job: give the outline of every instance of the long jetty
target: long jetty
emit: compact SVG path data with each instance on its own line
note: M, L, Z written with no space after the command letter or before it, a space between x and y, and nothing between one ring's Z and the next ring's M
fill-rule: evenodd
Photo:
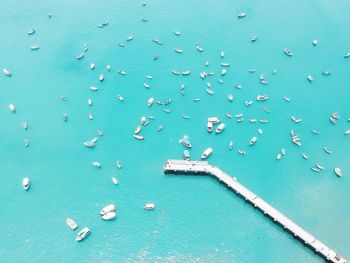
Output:
M253 192L237 181L237 179L230 176L217 167L209 164L205 161L168 160L164 165L164 173L169 174L181 174L204 175L208 175L217 179L242 197L248 202L265 214L269 216L272 220L282 226L286 230L293 234L297 238L302 241L306 245L314 250L318 254L325 258L327 261L335 263L347 263L348 261L343 257L312 235L297 224L285 215L273 207Z

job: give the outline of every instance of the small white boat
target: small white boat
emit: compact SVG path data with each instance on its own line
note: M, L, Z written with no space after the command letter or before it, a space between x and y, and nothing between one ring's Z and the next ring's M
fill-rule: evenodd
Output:
M222 69L221 71L221 75L224 76L227 72L227 70L226 69Z
M78 54L76 58L78 60L82 60L80 59L84 58L84 53L79 53L81 54Z
M14 104L9 104L9 108L11 112L15 112L16 110L16 108Z
M68 116L65 112L63 115L63 120L66 122L68 120Z
M126 72L123 70L118 70L118 73L122 75L126 75Z
M115 212L116 210L116 206L114 204L110 204L106 206L102 209L100 209L102 210L98 213L102 216L110 212Z
M22 185L25 191L26 190L27 191L30 187L30 179L28 178L23 178L22 183Z
M146 210L150 211L155 209L156 207L154 203L149 203L145 205L144 208Z
M187 76L185 75L190 75L191 73L191 71L190 71L186 70L188 71L184 71L183 70L182 75Z
M172 73L175 75L180 75L180 72L175 70L172 70Z
M312 75L308 75L307 78L309 82L312 82L314 79Z
M313 170L315 172L320 172L321 170L315 167L312 167L311 170Z
M122 165L120 161L118 161L120 160L116 161L116 165L118 169L122 169Z
M304 153L301 153L303 159L308 160L308 155Z
M344 135L350 135L350 130L346 130L344 133Z
M175 52L179 53L183 53L183 50L178 48L175 48Z
M350 56L350 52L348 52L344 54L344 58L349 58Z
M203 48L198 45L196 45L196 49L200 52L203 52L205 50Z
M28 147L29 145L29 141L30 140L26 139L24 141L24 147Z
M88 141L84 142L84 145L89 148L94 148L95 147L95 143L91 141Z
M88 101L87 101L89 106L92 106L92 99L90 98L89 97Z
M95 67L95 63L91 63L90 65L90 69L93 70Z
M326 70L321 73L326 76L327 76L331 75L331 71L330 70Z
M28 125L27 121L24 121L22 125L22 126L26 131L28 129Z
M257 39L257 38L254 34L251 38L251 42L255 42Z
M221 66L225 67L229 67L230 65L231 64L222 62L221 65Z
M295 117L296 116L291 116L291 118L295 123L299 123L303 120Z
M160 132L164 127L162 124L157 127L157 132Z
M276 156L276 159L279 160L283 157L282 156L279 152Z
M243 12L239 14L238 13L238 18L244 18L247 14Z
M103 81L104 79L104 75L103 74L99 74L98 78L99 78L100 81Z
M91 85L90 90L95 91L99 90L98 89L97 87L93 86L92 87Z
M342 170L340 168L336 167L335 169L334 167L334 171L337 176L340 177L342 176Z
M144 140L144 136L135 134L133 135L135 139L136 138L138 140Z
M207 131L210 132L212 131L213 127L213 122L208 121L207 124Z
M213 90L208 88L207 90L206 88L206 90L208 94L213 95L214 93L214 91Z
M230 141L228 145L228 149L231 150L233 149L233 141Z
M85 227L77 234L76 238L76 242L77 241L79 242L85 239L90 233L90 229L86 227Z
M331 154L332 152L332 150L330 148L326 147L323 148L326 153Z
M113 184L116 185L118 185L118 180L114 177L111 178Z
M140 125L138 125L134 131L134 134L139 134L141 131L142 130L142 126Z
M132 38L134 38L131 34L127 39L126 41L130 41L134 39Z
M29 48L32 50L39 50L40 48L40 46L38 45L33 45Z
M75 230L77 227L78 229L78 226L76 222L72 219L71 218L67 218L66 220L66 224L68 225L70 229Z
M215 130L216 134L217 134L221 133L224 129L226 125L223 123L222 123L216 128L216 132Z
M318 40L314 39L312 42L313 45L316 46L318 45Z
M220 53L220 57L223 58L224 58L225 54L224 55L224 51L221 51Z
M148 107L151 107L152 106L154 102L154 98L152 97L150 98L149 98L147 103Z
M120 101L124 101L124 100L123 96L119 95L117 95L117 99Z
M28 35L32 35L36 33L36 31L37 30L33 29L29 31L28 30Z
M145 88L149 89L151 86L147 83L145 83L143 84Z
M246 151L240 149L239 148L238 153L242 155L246 155Z
M176 36L180 36L181 34L182 33L178 31L174 31L174 33Z
M318 164L315 164L316 167L320 170L324 170L325 169L322 165Z
M256 135L255 137L254 135L249 142L249 145L252 146L256 143L257 139Z
M101 163L100 163L96 161L95 161L91 163L92 165L93 166L97 168L101 168L102 167Z
M284 51L284 53L290 57L293 55L293 52L291 51L287 48L285 48Z
M110 71L111 69L111 67L108 63L106 66L107 71Z
M285 101L290 102L291 100L289 97L285 96L283 97Z
M10 70L5 68L2 70L5 75L7 76L11 76L12 74Z
M209 147L210 148L208 148L202 153L201 158L202 159L206 159L212 154L213 150L213 149Z
M285 149L281 149L281 152L284 157L286 154L286 150Z
M88 112L88 116L89 120L93 120L93 114L89 113Z
M188 161L190 160L190 154L188 150L184 150L183 153L184 159Z
M116 218L116 212L109 212L101 216L102 219L106 221L112 220Z

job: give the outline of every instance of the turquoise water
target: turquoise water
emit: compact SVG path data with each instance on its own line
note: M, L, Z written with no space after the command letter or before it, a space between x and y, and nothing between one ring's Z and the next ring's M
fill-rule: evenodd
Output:
M348 32L350 2L344 0L324 1L168 1L149 1L146 7L142 7L142 1L18 1L7 2L1 6L0 26L2 34L0 54L0 67L12 69L13 77L0 76L0 134L1 224L0 262L323 262L320 258L234 194L211 178L162 175L162 163L168 158L182 158L183 147L177 141L185 134L189 135L193 146L191 154L195 160L209 145L215 150L209 161L232 175L346 258L350 258L350 196L348 190L350 186L349 137L342 135L350 126L349 91L348 87L350 64L342 55L349 50L350 36ZM75 233L64 224L67 217L73 217L80 227L88 226L93 232L84 242L76 243ZM227 125L226 130L218 136L206 132L206 118L218 115ZM137 141L131 136L142 115L153 115L157 118L142 130L145 141ZM118 217L115 221L103 222L97 212L111 202L118 206ZM198 73L205 70L216 71L216 76L209 78L216 95L210 96L205 92L206 86ZM161 106L146 107L149 96L161 101L172 97L171 113L164 112ZM224 61L231 64L223 84L217 82L221 61L219 53L225 51ZM104 133L93 149L84 148L83 142L95 136L100 127ZM301 137L303 145L300 149L291 142L289 132L293 128ZM232 114L245 113L245 122L237 123L225 117L226 111ZM264 131L253 148L249 148L248 143L259 127ZM33 186L27 193L21 187L22 177L30 177ZM193 71L188 77L175 76L170 73L172 69ZM335 126L328 121L329 114L338 111L341 118ZM85 42L90 48L81 61L74 59L81 51ZM317 162L327 167L322 173L314 173L310 169ZM143 205L154 201L158 208L152 212L143 211ZM268 124L249 123L248 118L269 118ZM271 99L262 103L255 102L256 94L267 94ZM284 147L288 154L278 163L274 157ZM259 73L264 73L269 83L266 87L258 83ZM338 178L333 174L333 167L342 167L344 177ZM282 53L287 46L296 54L291 59ZM302 118L303 122L296 124L290 120L290 114ZM93 161L100 161L103 166L100 170L89 165ZM151 41L157 36L165 43L161 47ZM13 115L8 109L9 103L15 103L17 110ZM197 40L205 50L200 54L194 47ZM332 147L333 153L329 156L322 150L324 146ZM30 124L27 132L20 126L25 119ZM111 183L111 176L117 177L120 183L117 187ZM230 152L227 147L229 140L234 140L234 149ZM32 44L40 44L39 51L28 50ZM225 96L234 93L235 100L230 104ZM185 84L185 97L179 93L180 84ZM34 27L38 32L29 37L26 32ZM100 72L105 74L104 82L100 83L97 77ZM24 138L30 139L30 148L23 147ZM108 20L109 25L102 29L96 25ZM302 151L310 156L307 162L300 157ZM120 171L115 165L116 160L121 160L123 167ZM248 155L240 156L236 149L245 149ZM237 13L246 12L248 17L237 19ZM251 107L244 106L245 100L255 100ZM326 77L320 73L330 69L333 75ZM259 38L254 44L249 41L254 33ZM315 79L311 84L305 79L311 73ZM174 48L183 48L184 54L175 54ZM123 68L128 74L123 77L116 72ZM311 43L312 39L318 39L320 45L313 47ZM94 72L88 68L91 62L97 63ZM143 82L151 83L151 90L144 89ZM95 102L91 108L86 104L89 97ZM311 129L320 129L320 135L312 135ZM115 98L120 93L126 101L120 102ZM100 89L96 92L90 91L89 87L95 85ZM104 70L107 63L112 66L111 73ZM95 115L92 122L87 117L89 111ZM63 113L68 113L69 121L63 122ZM159 133L155 130L162 123L165 128ZM130 43L125 41L130 34L135 37ZM207 70L203 65L207 59L211 63ZM282 99L287 95L293 100L288 103ZM256 68L256 74L247 73L250 68ZM271 113L265 113L262 107L270 107ZM174 36L173 30L181 31L181 36ZM193 103L194 97L201 97L201 102ZM182 114L191 116L190 120L182 119ZM154 80L146 80L145 75L152 75ZM234 88L237 83L243 85L241 90ZM66 102L59 100L62 95L68 97ZM121 42L127 43L123 49L117 45ZM161 58L153 62L155 54ZM55 13L49 20L49 12Z

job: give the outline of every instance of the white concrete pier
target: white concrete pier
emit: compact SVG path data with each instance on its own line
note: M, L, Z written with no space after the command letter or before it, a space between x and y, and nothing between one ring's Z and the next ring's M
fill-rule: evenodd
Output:
M302 241L316 252L330 262L339 263L347 263L348 261L344 258L301 227L269 204L257 195L241 184L234 178L230 176L217 167L208 164L208 162L202 161L169 160L164 165L164 173L177 174L186 174L209 175L214 177L241 196L247 201L267 215L275 222L280 224L284 229L289 231L296 237Z

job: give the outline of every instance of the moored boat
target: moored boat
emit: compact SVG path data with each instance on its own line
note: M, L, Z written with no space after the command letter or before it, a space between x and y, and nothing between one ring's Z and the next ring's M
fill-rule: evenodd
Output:
M67 218L66 220L66 224L68 225L70 229L75 230L77 227L78 229L78 226L76 222L71 218Z
M90 233L90 229L86 227L85 227L77 234L76 238L76 242L77 241L79 242L85 239Z
M26 177L27 178L23 178L22 183L23 189L27 191L30 187L30 179Z
M212 154L213 150L213 149L209 147L210 148L208 148L202 153L201 158L202 159L206 159Z
M150 211L155 209L156 207L154 203L149 203L145 205L144 208L146 210Z

